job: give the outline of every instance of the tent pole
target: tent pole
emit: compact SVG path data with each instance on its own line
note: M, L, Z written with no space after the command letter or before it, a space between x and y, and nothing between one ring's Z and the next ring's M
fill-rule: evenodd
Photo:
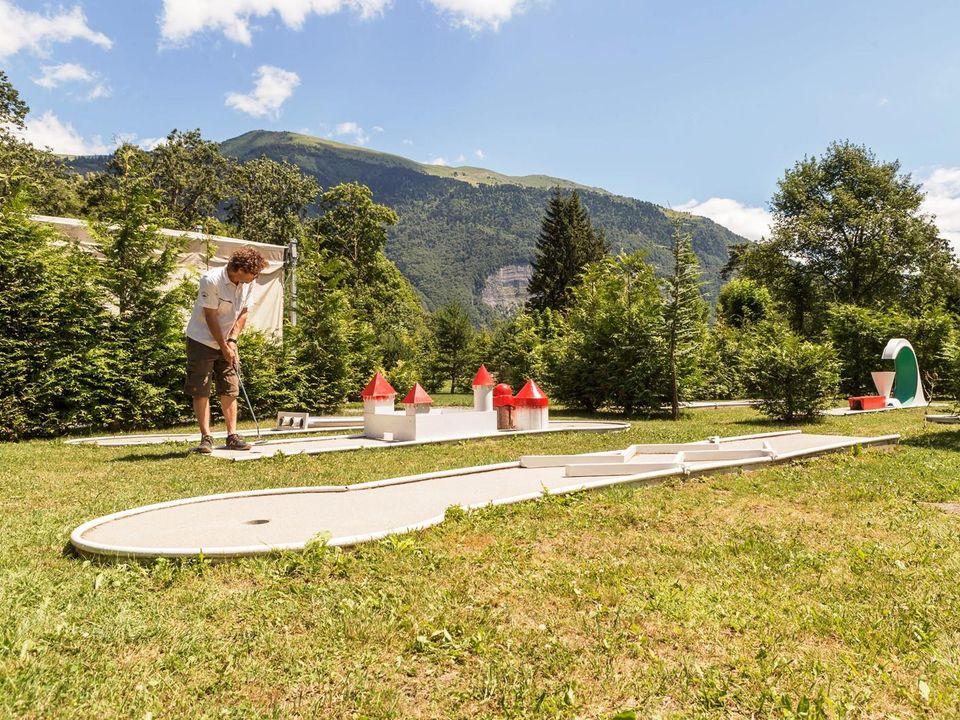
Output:
M298 258L298 242L296 237L290 239L288 247L288 263L290 270L290 322L291 326L297 326L297 280L296 273Z

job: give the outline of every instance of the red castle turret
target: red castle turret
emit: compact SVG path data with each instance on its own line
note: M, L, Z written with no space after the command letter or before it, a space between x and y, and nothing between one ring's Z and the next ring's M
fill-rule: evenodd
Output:
M485 365L481 364L472 382L474 397L474 410L481 412L488 412L493 410L492 389L495 383L493 378L487 370Z
M429 413L430 406L433 402L431 397L422 387L418 382L414 386L402 401L406 408L407 415L421 413Z
M513 400L515 407L515 425L517 430L539 430L548 428L548 411L549 399L532 379L530 378Z
M364 406L364 414L372 414L392 412L396 394L395 390L381 373L377 372L361 393Z

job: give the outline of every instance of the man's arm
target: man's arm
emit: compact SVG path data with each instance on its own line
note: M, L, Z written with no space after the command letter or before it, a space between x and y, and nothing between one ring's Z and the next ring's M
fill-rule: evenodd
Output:
M231 365L235 364L237 360L237 355L236 348L223 336L219 322L217 309L203 308L204 318L213 337L217 342L226 361Z
M238 338L246 324L247 316L247 309L245 306L239 314L231 331L229 337L234 339Z

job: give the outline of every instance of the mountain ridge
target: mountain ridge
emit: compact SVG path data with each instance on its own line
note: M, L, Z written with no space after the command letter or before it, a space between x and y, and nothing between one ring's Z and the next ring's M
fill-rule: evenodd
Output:
M542 175L510 176L485 168L423 164L399 155L293 132L254 130L219 143L223 154L241 162L261 157L293 163L325 189L344 182L358 182L371 187L375 201L395 209L401 220L388 231L386 253L413 285L430 311L448 303L460 303L476 322L485 320L525 298L524 277L528 277L544 212L554 187L578 192L596 227L603 228L612 252L643 250L661 277L670 271L674 219L681 216L703 270L703 292L708 300L714 300L720 285L720 271L729 257L729 246L748 240L710 220L568 180ZM70 164L81 172L103 170L104 158L75 158Z

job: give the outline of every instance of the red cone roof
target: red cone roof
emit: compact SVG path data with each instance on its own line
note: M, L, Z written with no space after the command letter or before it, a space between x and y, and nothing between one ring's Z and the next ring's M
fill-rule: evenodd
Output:
M432 404L432 399L429 394L425 391L419 383L416 383L403 400L402 404Z
M377 372L361 393L362 399L385 399L395 397L396 391L384 377L380 372Z
M549 403L549 399L532 379L529 379L522 389L518 392L514 399L517 407L547 407Z
M495 384L494 380L487 370L484 364L481 364L473 380L472 384L474 387L479 386L494 386Z

